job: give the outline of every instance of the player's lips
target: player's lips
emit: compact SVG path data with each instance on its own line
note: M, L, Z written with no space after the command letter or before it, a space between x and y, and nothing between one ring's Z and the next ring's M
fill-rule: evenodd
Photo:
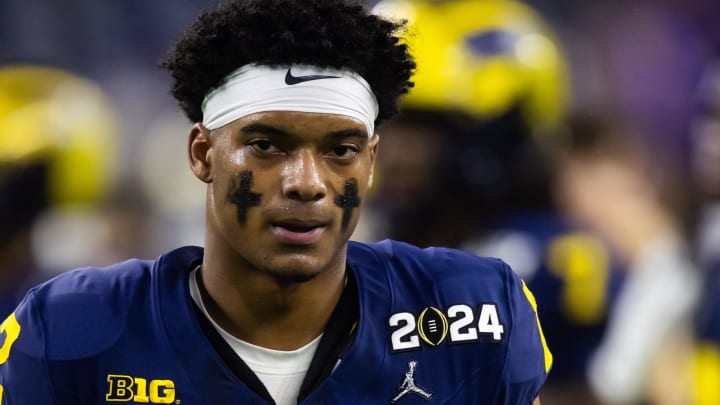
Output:
M274 236L284 243L296 245L307 245L315 243L319 241L327 226L326 222L311 220L287 219L289 220L274 221L272 224L272 232Z

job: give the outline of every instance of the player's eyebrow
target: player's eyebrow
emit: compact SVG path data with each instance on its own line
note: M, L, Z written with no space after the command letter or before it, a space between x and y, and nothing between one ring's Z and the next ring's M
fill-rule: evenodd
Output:
M326 135L326 138L330 138L335 140L339 140L347 138L355 137L367 140L368 136L366 131L360 129L354 128L347 128L349 129L344 129L336 131L330 132Z
M251 123L241 128L240 131L243 133L259 133L267 135L274 136L288 137L289 135L287 132L275 127L268 125L260 123Z
M291 134L283 130L270 125L259 123L251 123L241 128L240 132L245 134L254 133L259 133L275 137L291 137ZM366 141L368 137L366 131L356 128L341 129L343 130L332 131L326 134L324 138L331 140L341 140L349 138L358 138Z

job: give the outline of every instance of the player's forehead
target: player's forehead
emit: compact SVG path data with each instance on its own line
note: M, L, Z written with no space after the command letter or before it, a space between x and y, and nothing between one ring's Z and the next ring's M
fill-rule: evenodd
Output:
M289 111L264 111L243 116L229 125L231 132L236 133L242 136L262 135L298 141L320 141L349 138L356 138L362 141L369 139L364 123L354 118L345 115L325 113Z

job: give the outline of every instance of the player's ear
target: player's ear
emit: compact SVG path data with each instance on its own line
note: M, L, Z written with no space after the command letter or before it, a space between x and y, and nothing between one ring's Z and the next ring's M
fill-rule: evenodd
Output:
M210 131L200 123L196 123L192 127L188 137L188 155L190 167L197 178L206 183L212 182L212 176L210 152L211 148L210 139Z
M379 143L380 136L376 132L371 138L368 145L370 158L370 168L368 180L368 189L372 188L373 181L375 164L376 160Z

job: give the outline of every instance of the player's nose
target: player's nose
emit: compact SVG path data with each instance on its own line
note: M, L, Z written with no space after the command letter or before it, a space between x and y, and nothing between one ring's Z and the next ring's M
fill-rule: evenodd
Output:
M306 149L301 149L288 160L284 172L282 190L283 194L286 198L303 201L317 201L323 198L327 195L327 187L323 181L322 170L322 163L312 150Z

